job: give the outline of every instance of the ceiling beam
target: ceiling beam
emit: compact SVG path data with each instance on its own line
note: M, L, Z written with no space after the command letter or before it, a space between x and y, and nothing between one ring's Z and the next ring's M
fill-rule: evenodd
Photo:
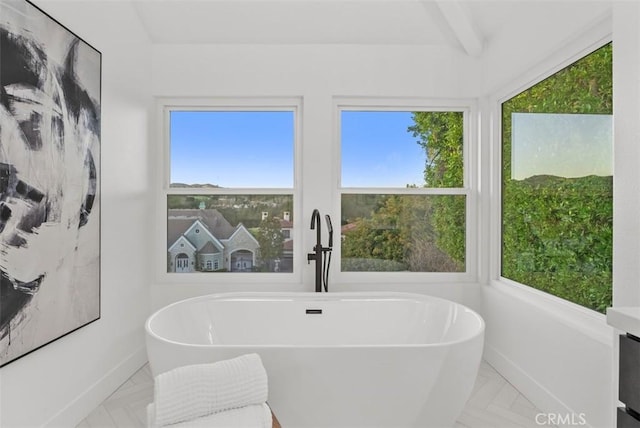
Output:
M457 0L438 0L436 3L449 26L468 55L475 57L479 57L482 53L484 44L482 38L473 25L469 11Z

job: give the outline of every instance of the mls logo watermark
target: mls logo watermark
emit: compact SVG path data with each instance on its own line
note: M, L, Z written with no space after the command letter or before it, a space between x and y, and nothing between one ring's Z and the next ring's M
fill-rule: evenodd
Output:
M582 426L586 425L586 418L584 413L568 413L564 414L558 413L538 413L535 417L535 421L537 425L544 426Z

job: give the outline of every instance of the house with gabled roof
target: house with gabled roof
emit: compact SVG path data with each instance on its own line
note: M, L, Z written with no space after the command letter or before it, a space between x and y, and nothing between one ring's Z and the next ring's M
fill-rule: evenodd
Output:
M248 272L253 270L256 265L260 246L258 242L242 223L234 227L228 222L220 212L215 209L171 209L168 213L167 228L168 246L167 255L169 272L210 272L217 271Z

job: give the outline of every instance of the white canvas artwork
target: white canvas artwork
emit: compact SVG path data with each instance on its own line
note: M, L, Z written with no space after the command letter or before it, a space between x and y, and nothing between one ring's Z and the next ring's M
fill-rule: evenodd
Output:
M0 367L100 318L100 125L101 53L26 0L0 0Z

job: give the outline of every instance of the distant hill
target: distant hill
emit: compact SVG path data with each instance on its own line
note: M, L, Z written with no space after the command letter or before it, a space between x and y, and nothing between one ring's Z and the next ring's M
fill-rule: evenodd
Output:
M195 184L175 183L171 183L170 186L172 188L220 188L220 186L211 184Z

